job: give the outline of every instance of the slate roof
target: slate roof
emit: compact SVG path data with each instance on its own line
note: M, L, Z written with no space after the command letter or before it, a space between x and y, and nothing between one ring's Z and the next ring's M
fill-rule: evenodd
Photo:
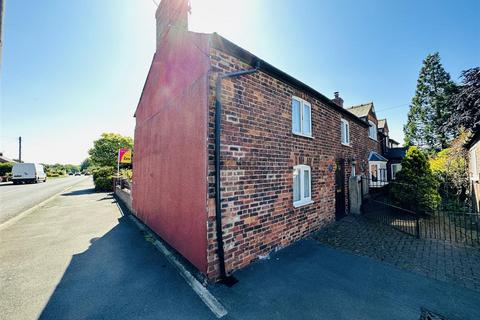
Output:
M406 153L407 149L406 147L401 147L397 148L389 148L385 153L385 157L390 160L394 160L395 159L399 160L405 158Z
M387 162L388 160L386 158L379 154L375 152L371 152L371 153L368 160L371 161L380 161Z
M373 107L373 102L368 102L368 103L357 105L345 109L352 113L358 117L366 117L370 111Z

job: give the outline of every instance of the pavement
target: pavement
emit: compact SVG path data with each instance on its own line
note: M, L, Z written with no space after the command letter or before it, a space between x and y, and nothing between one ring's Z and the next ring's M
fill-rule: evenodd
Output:
M1 320L43 319L216 319L210 311L163 256L143 236L137 227L122 215L110 193L94 193L92 182L88 179L0 231L0 316Z
M124 217L110 194L93 192L91 180L86 180L0 231L0 319L216 319L211 312L152 243L128 218ZM480 319L480 293L454 284L436 280L371 259L328 247L312 239L306 239L273 254L266 260L258 261L234 274L239 282L230 288L219 284L208 285L208 289L229 312L223 319L419 319L422 307L452 319Z
M24 211L75 184L90 178L83 176L78 177L72 176L74 177L67 176L69 177L61 178L47 179L46 183L14 185L12 182L0 183L0 225L20 214Z

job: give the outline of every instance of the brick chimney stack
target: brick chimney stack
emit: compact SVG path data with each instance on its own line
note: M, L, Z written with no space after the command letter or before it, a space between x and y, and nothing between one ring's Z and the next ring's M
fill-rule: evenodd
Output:
M170 28L174 28L178 31L188 31L188 24L189 2L188 0L161 0L156 12L156 45L157 52L163 36Z
M339 96L339 92L337 91L338 92L334 92L334 99L331 100L339 106L343 108L343 106L344 100Z

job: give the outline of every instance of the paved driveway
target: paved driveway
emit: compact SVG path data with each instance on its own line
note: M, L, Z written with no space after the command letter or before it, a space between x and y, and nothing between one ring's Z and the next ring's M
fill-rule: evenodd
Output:
M315 238L320 242L335 248L374 258L396 266L400 268L412 271L438 280L445 281L471 289L480 291L480 248L461 246L443 241L427 239L418 239L410 235L401 232L389 226L361 217L349 216L325 228L316 234Z
M458 286L428 278L414 273L408 272L370 258L355 255L325 246L314 240L308 238L278 252L267 261L259 261L236 273L239 282L231 289L217 284L211 289L229 311L229 316L233 319L325 319L338 320L342 319L369 320L377 319L414 320L420 319L420 312L422 307L451 319L480 319L480 293Z

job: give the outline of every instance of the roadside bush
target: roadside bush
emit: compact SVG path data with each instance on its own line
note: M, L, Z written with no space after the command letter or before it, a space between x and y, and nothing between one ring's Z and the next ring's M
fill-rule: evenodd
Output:
M10 173L12 172L13 164L15 163L8 162L6 163L0 163L0 176L5 176Z
M113 177L115 173L115 169L113 167L109 167L105 166L106 167L97 167L93 169L93 179L96 191L102 191L104 192L113 191Z
M410 147L407 152L405 157L402 161L402 170L397 173L396 179L390 191L392 198L396 204L403 208L417 212L431 212L437 209L441 202L441 197L438 191L439 186L439 182L435 177L431 170L430 165L426 156L421 150L416 147Z
M132 169L121 169L120 171L120 175L124 178L125 178L130 182L132 181L133 173Z

